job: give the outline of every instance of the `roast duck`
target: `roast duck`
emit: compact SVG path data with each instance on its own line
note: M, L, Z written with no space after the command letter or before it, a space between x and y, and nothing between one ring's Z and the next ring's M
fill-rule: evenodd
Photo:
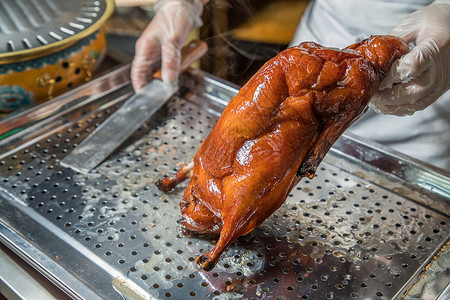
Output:
M286 49L270 60L243 86L237 95L231 100L208 137L201 144L192 162L181 168L176 174L157 181L156 185L163 191L167 191L190 176L190 181L180 204L183 225L192 232L220 234L218 241L211 251L197 258L197 263L205 270L211 270L224 250L238 237L247 234L260 224L282 205L292 189L303 177L313 178L318 166L332 145L341 135L366 109L371 98L394 61L408 52L408 46L400 39L393 36L373 36L363 41L352 45L342 50L324 47L311 41Z

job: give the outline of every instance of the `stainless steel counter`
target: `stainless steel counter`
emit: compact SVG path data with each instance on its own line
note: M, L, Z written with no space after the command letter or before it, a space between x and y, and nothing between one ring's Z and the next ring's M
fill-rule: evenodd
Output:
M175 171L179 163L188 161L214 125L224 107L238 90L230 84L198 71L185 76L182 91L135 133L125 144L100 166L87 176L59 166L59 161L133 93L129 80L129 66L124 66L53 101L0 122L0 134L5 136L0 142L0 241L74 299L121 299L121 295L131 299L389 299L422 297L448 299L450 263L448 251L450 220L449 216L450 182L449 174L355 136L345 135L336 143L321 165L314 179L301 181L278 211L250 234L240 238L223 254L216 268L209 272L200 271L195 264L195 257L213 247L214 238L189 237L183 235L177 222L180 218L178 203L184 191L185 184L166 194L157 190L152 183L158 178Z

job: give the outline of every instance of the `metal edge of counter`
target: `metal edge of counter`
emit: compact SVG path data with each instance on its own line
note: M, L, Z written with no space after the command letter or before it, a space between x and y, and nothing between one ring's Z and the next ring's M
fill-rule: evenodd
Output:
M57 287L74 299L103 299L95 290L94 286L110 287L112 279L120 277L121 273L101 260L97 256L70 237L69 235L53 225L46 219L35 212L12 195L3 189L0 189L0 197L6 201L0 202L0 208L10 213L0 217L0 242L12 251L45 277ZM45 238L48 244L57 243L59 252L48 255L52 252L36 247L33 243L33 237L29 236L23 236L17 232L23 224L29 225L32 222L35 234L43 234L42 227L51 228L51 234L47 234ZM93 280L99 282L86 282L77 277L75 267L82 267L82 272L86 272L90 273ZM121 297L114 293L109 293L109 299L114 299L113 296ZM98 278L99 274L107 275L105 277ZM99 270L105 271L103 273L98 273ZM79 264L84 261L84 265Z
M74 299L102 299L90 290L77 279L70 274L60 266L53 261L45 254L24 238L5 225L0 221L0 242L22 259L70 297ZM42 291L33 287L35 291L40 294L47 294Z

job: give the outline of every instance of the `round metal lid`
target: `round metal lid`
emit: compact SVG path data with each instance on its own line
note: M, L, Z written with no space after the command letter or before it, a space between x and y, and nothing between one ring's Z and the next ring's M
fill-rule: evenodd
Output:
M0 63L8 63L22 61L52 53L69 46L99 29L100 27L112 13L114 8L113 0L71 0L67 1L53 0L0 0Z

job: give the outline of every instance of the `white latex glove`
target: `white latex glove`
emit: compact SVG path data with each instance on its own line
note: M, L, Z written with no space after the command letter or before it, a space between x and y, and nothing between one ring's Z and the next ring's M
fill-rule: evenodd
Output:
M414 43L414 47L409 53L393 63L387 75L381 84L379 90L371 100L374 105L375 111L383 114L404 115L411 115L415 112L424 109L433 103L450 88L450 1L445 1L436 1L424 8L413 13L401 21L390 33L404 39L408 43Z
M201 0L163 0L154 17L150 23L146 28L136 43L135 50L135 56L132 63L131 74L131 78L134 90L138 91L146 84L152 80L152 75L161 65L162 79L167 82L173 82L177 80L180 68L181 49L188 37L191 30L202 25L201 16L203 9L203 4Z

